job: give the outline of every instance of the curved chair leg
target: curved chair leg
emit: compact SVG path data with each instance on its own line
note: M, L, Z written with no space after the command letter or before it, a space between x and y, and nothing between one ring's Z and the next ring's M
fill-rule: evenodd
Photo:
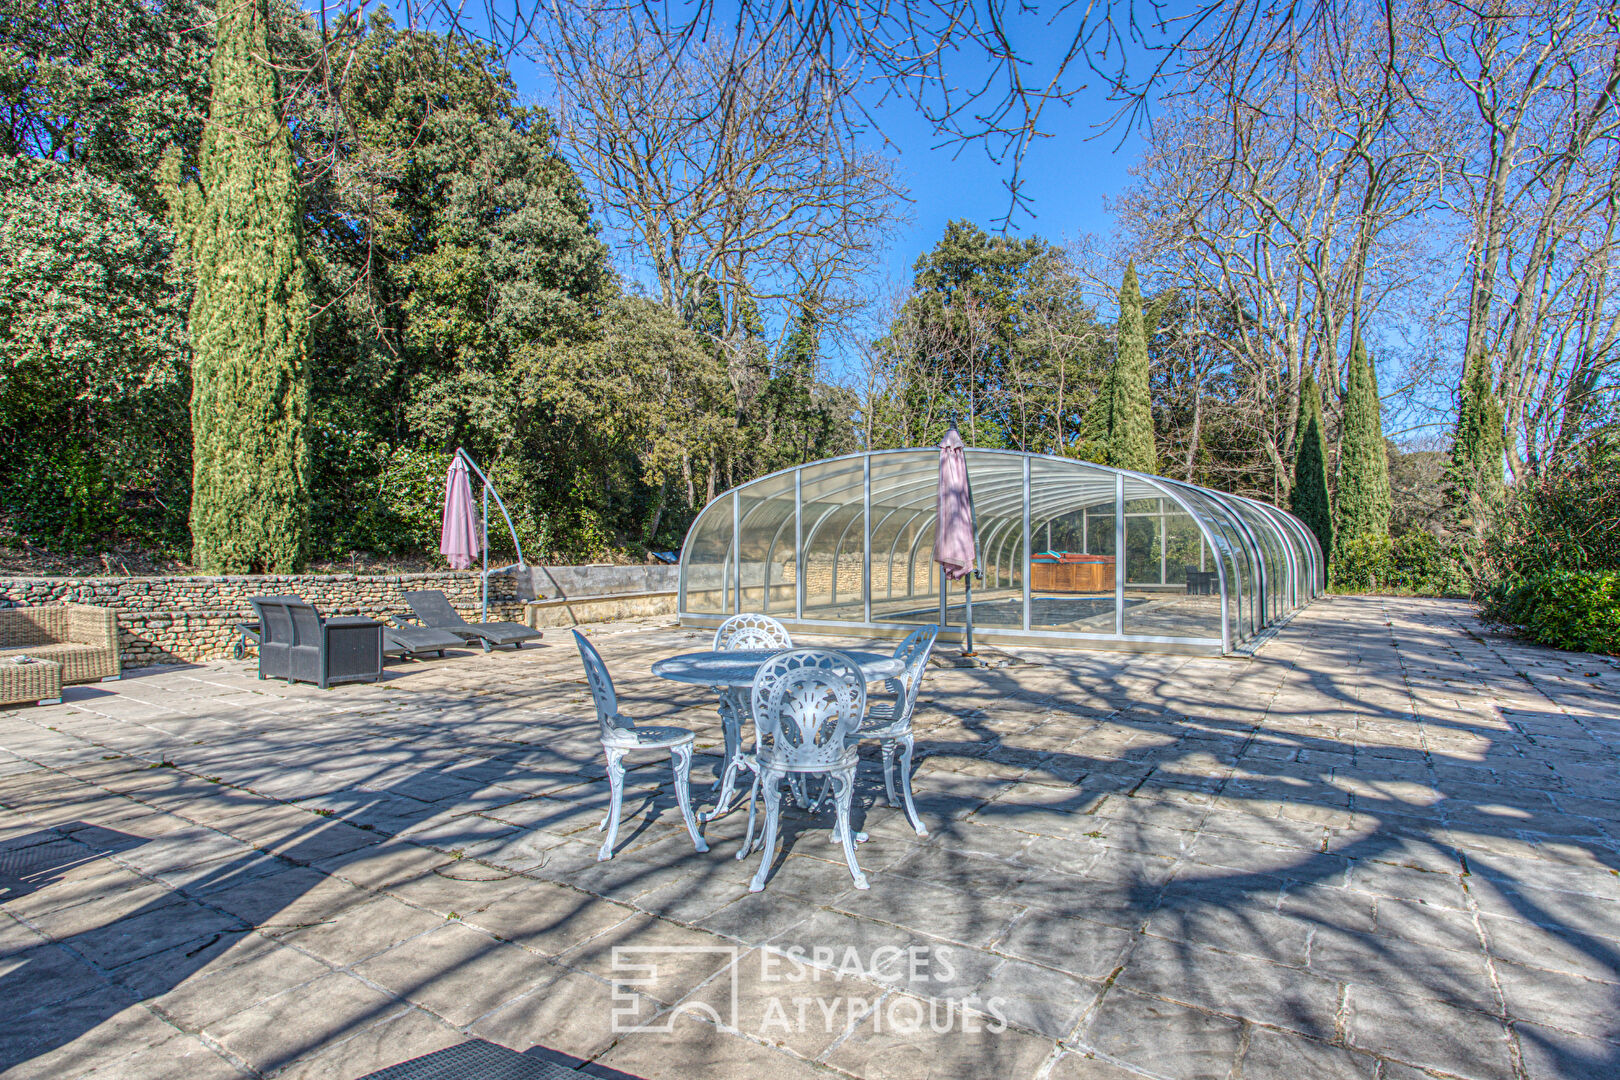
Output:
M606 823L607 836L598 855L598 861L611 860L621 817L624 775L622 760L626 751L622 749L609 748L605 750L607 762L607 770L611 793L610 809Z
M689 773L693 750L693 745L689 743L671 748L671 762L677 799L684 820L698 852L707 852L709 848L706 842L699 832L691 806L689 783Z
M881 742L882 764L887 802L890 807L896 807L898 803L894 783L894 761L895 741L886 739Z
M914 749L914 736L909 732L898 740L901 754L901 766L900 785L907 816L916 833L921 836L928 836L927 827L922 823L914 805L912 789L912 769ZM894 799L891 793L891 806Z
M868 882L857 861L855 849L855 840L850 821L853 796L854 770L834 774L833 781L836 788L835 797L838 822L837 833L843 847L846 860L856 888L862 890L870 888Z
M740 861L754 850L754 838L759 791L761 783L760 773L756 769L749 796L749 812L745 842L735 857Z
M764 890L774 856L779 825L781 796L779 776L763 777L765 808L765 822L762 854L759 868L749 886L750 893Z

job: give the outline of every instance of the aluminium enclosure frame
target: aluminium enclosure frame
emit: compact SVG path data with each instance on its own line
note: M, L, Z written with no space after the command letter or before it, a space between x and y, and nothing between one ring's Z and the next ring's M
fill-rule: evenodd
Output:
M968 448L970 471L991 474L989 483L974 482L980 557L986 590L1004 588L1006 601L1023 600L1016 626L978 625L974 632L983 641L1151 651L1226 652L1320 595L1326 582L1322 554L1314 535L1293 515L1265 503L1173 480L1054 456ZM896 600L897 553L906 539L903 599L948 610L946 589L931 559L919 579L918 551L931 540L937 497L937 447L855 453L782 469L718 495L695 517L682 549L678 595L679 617L684 625L713 625L744 608L744 594L759 593L758 607L807 633L859 632L897 637L916 628L916 619L874 614L874 600ZM1114 580L1112 633L1033 624L1030 560L1035 531L1075 513L1082 515L1082 546L1089 550L1092 525L1112 514ZM1213 560L1219 591L1219 633L1175 634L1131 633L1127 625L1126 590L1166 592L1176 584L1168 575L1169 520L1176 519L1180 544L1191 541L1181 518L1196 526L1200 570ZM1157 520L1148 548L1158 568L1158 581L1130 580L1127 519ZM831 561L825 599L814 606L838 613L829 617L812 610L808 589L810 550L819 543L820 562ZM719 556L702 562L704 531L729 525ZM876 596L874 536L886 542L882 599ZM853 539L860 542L858 598L840 563L853 568ZM874 465L899 465L874 492ZM791 563L777 559L785 534L792 537ZM745 555L754 527L763 553ZM708 597L703 610L693 610L692 597L699 588ZM1126 510L1143 500L1156 500L1153 511ZM1070 471L1073 483L1055 483L1055 474ZM693 586L699 570L708 584Z

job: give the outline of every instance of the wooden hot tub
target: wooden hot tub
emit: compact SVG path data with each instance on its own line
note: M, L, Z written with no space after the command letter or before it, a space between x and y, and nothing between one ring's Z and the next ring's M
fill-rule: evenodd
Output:
M1031 559L1031 591L1057 593L1092 593L1112 591L1115 585L1115 557L1066 552L1040 554Z

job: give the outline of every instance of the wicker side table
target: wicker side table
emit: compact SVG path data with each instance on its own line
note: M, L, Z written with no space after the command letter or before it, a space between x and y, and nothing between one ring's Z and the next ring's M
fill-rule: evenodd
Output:
M51 660L39 660L24 665L0 659L0 706L21 703L55 704L60 702L62 693L62 666Z

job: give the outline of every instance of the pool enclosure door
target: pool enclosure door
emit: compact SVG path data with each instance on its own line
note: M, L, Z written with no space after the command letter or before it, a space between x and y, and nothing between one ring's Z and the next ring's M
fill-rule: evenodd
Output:
M978 640L1170 651L1228 651L1318 596L1324 584L1322 554L1313 533L1289 513L1260 502L1162 478L1062 458L971 448L965 452L975 504L980 570L973 587L974 634ZM681 555L679 609L683 625L713 625L739 611L765 612L802 632L900 634L929 621L959 631L967 615L964 583L946 581L933 560L939 452L931 448L863 453L801 465L753 481L716 497L694 521Z

